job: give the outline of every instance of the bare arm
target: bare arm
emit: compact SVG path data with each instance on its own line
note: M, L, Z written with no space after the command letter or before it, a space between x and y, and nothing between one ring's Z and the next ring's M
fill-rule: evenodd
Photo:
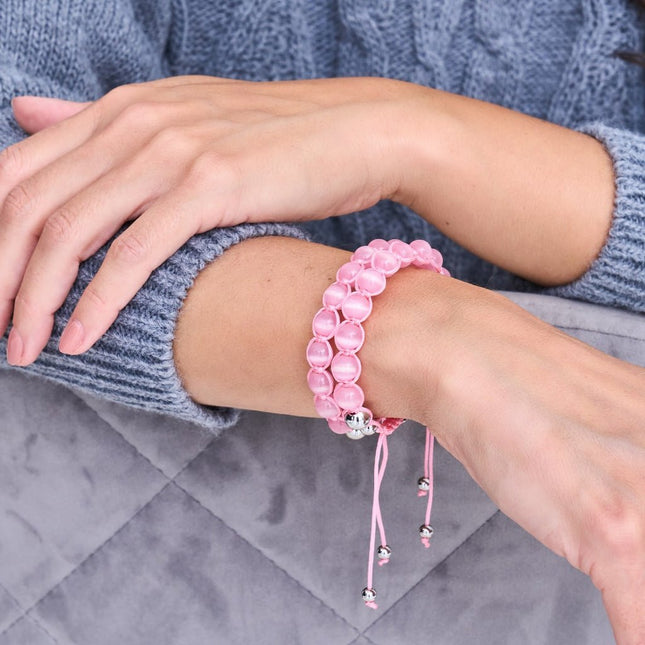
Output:
M602 247L611 223L614 194L614 179L611 159L600 142L590 136L493 104L433 89L420 88L410 94L408 116L394 134L399 144L399 184L391 197L409 206L447 235L477 255L514 273L543 285L556 285L570 282L585 272Z

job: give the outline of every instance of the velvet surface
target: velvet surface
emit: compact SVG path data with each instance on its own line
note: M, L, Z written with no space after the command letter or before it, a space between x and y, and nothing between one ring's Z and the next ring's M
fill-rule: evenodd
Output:
M545 548L498 511L455 459L437 447L433 546L427 551L420 546L416 531L424 516L424 502L416 497L415 483L422 463L423 428L408 422L390 440L390 461L382 491L382 509L394 555L389 566L376 569L379 611L366 610L360 599L367 564L373 442L350 442L329 432L323 421L247 412L236 427L214 440L205 429L150 412L139 412L15 371L0 372L0 645L68 645L244 643L382 645L428 642L444 645L509 643L599 645L614 642L598 593L587 578ZM505 293L531 312L607 352L645 366L645 316L543 295Z

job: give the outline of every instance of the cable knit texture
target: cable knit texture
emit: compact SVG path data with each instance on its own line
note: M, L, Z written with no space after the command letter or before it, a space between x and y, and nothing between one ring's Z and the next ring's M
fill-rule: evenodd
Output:
M405 207L385 201L362 213L302 225L260 224L216 230L194 237L156 271L95 347L77 358L57 353L57 340L84 287L96 272L110 242L82 265L75 287L56 316L54 334L42 356L27 371L127 404L188 419L215 430L235 423L238 411L198 405L191 401L180 383L172 359L172 340L179 307L198 272L236 242L261 234L305 237L349 249L376 237L426 238L444 254L445 262L455 277L491 288L542 292L645 312L645 135L645 78L642 70L613 56L615 50L643 50L644 20L627 0L526 0L518 3L499 0L194 0L3 0L0 6L0 147L6 147L25 136L11 118L10 99L23 93L83 100L95 99L117 85L182 74L205 74L255 80L371 75L401 79L489 101L584 132L602 142L615 164L616 192L612 226L602 251L583 276L568 285L545 289L509 273L469 253ZM6 334L0 349L6 351Z

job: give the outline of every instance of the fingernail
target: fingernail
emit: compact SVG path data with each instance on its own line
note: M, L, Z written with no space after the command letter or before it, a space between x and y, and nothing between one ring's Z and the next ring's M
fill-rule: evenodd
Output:
M73 319L68 324L61 336L59 344L59 349L62 353L73 354L79 350L84 340L84 330L83 326L79 320Z
M16 366L20 364L24 348L23 340L22 339L16 328L12 328L8 338L7 349L7 359L10 364Z

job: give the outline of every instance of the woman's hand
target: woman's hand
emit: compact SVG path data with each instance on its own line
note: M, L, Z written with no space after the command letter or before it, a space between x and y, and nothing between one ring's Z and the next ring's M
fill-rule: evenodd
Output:
M645 644L645 421L645 370L607 355L541 321L500 295L456 280L428 275L426 320L419 319L418 360L426 367L419 387L431 385L428 395L415 397L421 405L411 413L434 431L438 439L466 468L501 510L553 551L590 577L601 593L619 645Z
M136 220L113 243L103 265L82 296L59 343L61 351L76 354L87 350L107 329L153 271L191 236L210 229L247 222L314 219L361 210L396 190L397 159L392 124L400 123L401 104L416 86L382 79L348 79L255 83L200 77L178 77L118 88L90 105L24 96L13 101L18 122L36 135L3 151L0 162L0 335L5 331L13 308L13 328L9 341L9 362L24 366L35 360L51 334L53 315L66 298L81 262L92 254L129 220Z

